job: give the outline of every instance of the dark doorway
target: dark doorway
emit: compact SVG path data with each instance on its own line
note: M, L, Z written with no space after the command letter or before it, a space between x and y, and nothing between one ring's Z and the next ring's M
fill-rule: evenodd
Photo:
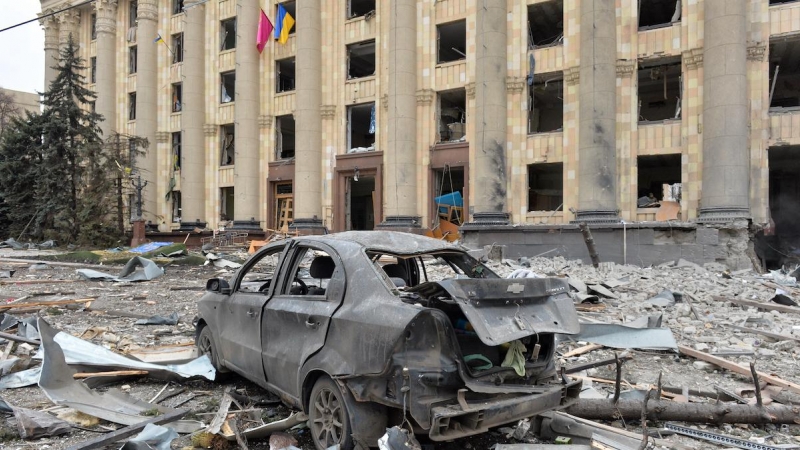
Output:
M656 201L663 200L663 185L681 183L682 177L681 159L683 159L681 154L641 156L637 158L638 185L637 192L637 198L652 197Z
M465 176L463 167L452 167L447 166L441 169L434 169L434 182L435 182L433 199L436 206L439 219L448 221L459 225L463 224L465 219L463 207L464 203L464 196Z
M770 240L771 256L765 257L767 268L776 268L781 265L788 264L794 265L800 262L800 255L794 254L794 250L800 246L800 229L797 225L800 221L800 146L786 146L784 147L773 147L768 150L769 178L769 205L771 217L775 225L774 234Z
M371 177L361 176L356 172L355 176L347 178L346 209L346 230L373 230L375 225L375 178Z

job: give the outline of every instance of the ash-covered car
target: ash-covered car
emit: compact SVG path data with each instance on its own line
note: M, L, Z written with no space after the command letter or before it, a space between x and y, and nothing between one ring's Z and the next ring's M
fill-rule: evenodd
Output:
M374 446L387 427L408 421L416 432L438 442L480 433L492 427L569 405L578 397L581 381L571 381L557 374L554 362L555 334L579 333L579 325L567 283L559 279L503 279L468 254L464 248L429 238L400 232L367 231L295 238L269 244L251 257L230 280L220 278L209 280L206 294L200 299L196 343L220 372L233 371L280 396L286 404L306 412L316 448Z

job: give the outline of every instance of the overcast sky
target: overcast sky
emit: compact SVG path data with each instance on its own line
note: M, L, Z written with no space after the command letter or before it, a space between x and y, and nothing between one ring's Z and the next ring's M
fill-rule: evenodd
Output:
M0 87L16 90L31 92L44 90L44 32L37 21L0 33ZM0 29L35 18L41 10L40 0L0 0Z

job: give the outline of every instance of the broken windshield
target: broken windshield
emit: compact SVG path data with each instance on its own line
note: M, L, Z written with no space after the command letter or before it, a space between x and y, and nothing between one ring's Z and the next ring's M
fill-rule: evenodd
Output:
M388 285L397 288L413 287L426 282L433 282L453 278L498 278L498 276L487 267L465 253L454 251L444 251L410 256L375 252L366 252L370 259L384 276Z

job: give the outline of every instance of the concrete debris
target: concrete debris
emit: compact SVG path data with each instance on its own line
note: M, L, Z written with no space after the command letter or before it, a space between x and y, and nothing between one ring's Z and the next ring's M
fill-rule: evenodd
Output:
M77 272L82 278L92 281L138 282L139 281L149 281L164 275L164 270L156 265L154 261L138 256L129 260L118 276L105 273L90 269L78 269Z
M653 306L664 307L670 307L675 305L676 301L675 297L671 291L667 290L662 290L659 294L645 301Z
M237 269L241 267L241 264L224 259L217 255L213 253L208 253L205 255L207 260L204 265L208 265L211 264L219 268L224 268Z
M158 315L152 316L146 319L140 319L135 322L136 325L177 325L179 318L178 312L174 312L167 317Z
M0 271L0 278L11 278L16 271L14 270L3 270L5 271Z
M414 436L414 434L405 429L395 426L394 427L387 429L387 431L378 441L378 446L379 450L421 450L421 446Z
M56 417L48 413L13 406L14 416L16 420L16 426L21 438L30 440L56 436L70 433L72 429L71 425L67 422Z
M0 242L0 249L5 248L9 248L15 250L23 250L27 249L31 250L36 249L51 249L57 247L56 241L51 240L45 241L39 244L33 243L26 243L24 244L17 241L13 238L6 239L8 240Z

